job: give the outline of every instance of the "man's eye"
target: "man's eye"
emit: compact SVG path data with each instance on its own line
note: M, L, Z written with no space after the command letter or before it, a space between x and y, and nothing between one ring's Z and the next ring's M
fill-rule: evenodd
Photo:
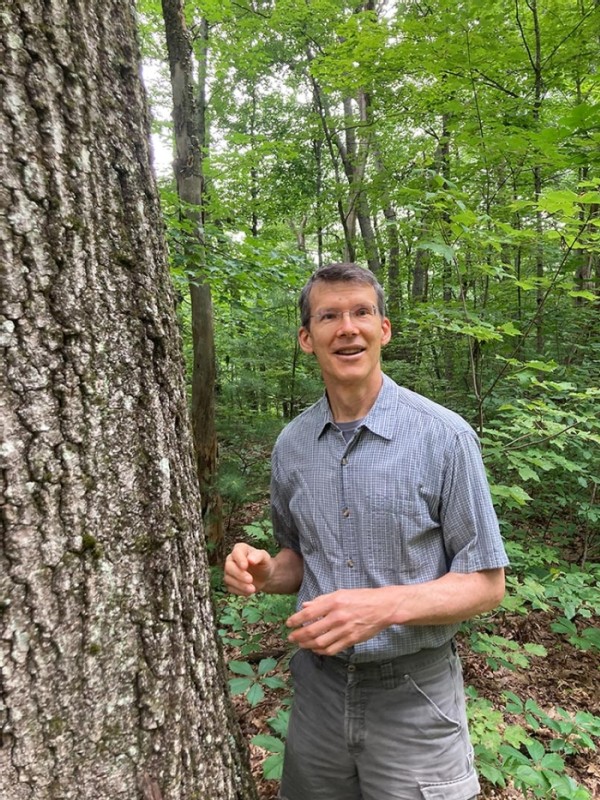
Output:
M324 312L320 315L321 321L327 322L335 320L337 317L337 313L335 312Z
M357 317L363 317L370 316L372 312L370 311L372 310L367 307L360 307L354 311L354 316Z

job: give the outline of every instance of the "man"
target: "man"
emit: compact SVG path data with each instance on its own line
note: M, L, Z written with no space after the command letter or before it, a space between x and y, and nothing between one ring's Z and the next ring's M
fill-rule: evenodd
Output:
M290 662L296 690L287 739L281 790L281 800L470 800L480 791L467 729L461 668L452 640L461 621L495 607L503 597L506 559L474 430L458 415L392 382L380 369L380 351L392 336L382 291L372 273L352 264L333 264L314 273L301 293L299 342L303 351L317 357L326 390L325 396L291 422L280 435L273 452L271 497L274 532L281 549L275 556L238 542L226 560L225 579L230 591L245 596L255 592L298 593L298 611L289 618L290 640L300 648Z

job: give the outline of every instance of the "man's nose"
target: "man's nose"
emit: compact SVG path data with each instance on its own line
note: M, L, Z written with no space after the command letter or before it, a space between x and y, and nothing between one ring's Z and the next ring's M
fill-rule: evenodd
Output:
M341 312L342 314L338 327L338 332L347 333L356 331L357 326L354 318L350 310Z

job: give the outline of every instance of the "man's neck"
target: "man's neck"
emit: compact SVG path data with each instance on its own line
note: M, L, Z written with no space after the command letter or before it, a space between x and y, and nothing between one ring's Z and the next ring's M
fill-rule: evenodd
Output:
M358 420L366 416L374 404L381 389L383 378L381 372L378 381L373 381L371 385L342 385L338 384L334 387L326 386L328 401L335 422L348 422Z

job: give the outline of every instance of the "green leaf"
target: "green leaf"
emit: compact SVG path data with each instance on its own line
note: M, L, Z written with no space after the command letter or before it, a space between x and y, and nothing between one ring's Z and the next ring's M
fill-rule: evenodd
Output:
M259 683L253 683L253 684L248 691L246 697L252 708L259 703L264 699L264 691L262 687Z
M452 263L456 256L455 252L453 248L443 243L437 242L426 241L417 243L417 249L427 250L443 257L448 263Z
M540 208L551 213L555 213L560 211L566 214L570 214L574 213L573 209L575 204L578 200L578 196L574 191L564 189L547 191L540 199L539 204Z
M266 686L271 689L285 688L286 684L282 678L274 676L270 676L262 679L262 683Z
M499 752L508 763L514 764L529 765L530 763L530 759L518 749L510 745L501 745L499 748Z
M268 723L271 728L283 738L286 738L289 721L290 712L289 710L279 709L277 716L268 720Z
M248 662L244 661L229 661L228 664L229 669L236 674L250 676L254 677L254 671L252 667Z
M499 329L507 335L510 336L522 335L522 331L519 330L513 323L509 321L501 325Z
M546 753L541 760L540 765L545 769L551 769L559 772L564 771L565 766L564 761L558 754L554 753Z
M596 649L600 650L600 628L596 627L588 627L583 630L580 637L592 647Z
M567 294L571 297L578 298L582 298L587 300L591 302L595 302L597 300L597 296L593 292L586 290L570 290Z
M263 774L266 780L280 780L282 775L283 763L283 754L276 754L268 757L263 764Z
M505 697L507 701L506 708L507 712L511 714L521 714L523 711L523 704L521 700L517 695L509 691L504 693Z
M529 754L534 761L541 761L543 757L545 752L544 745L537 741L537 739L530 739L527 743L527 749L529 750Z
M284 753L285 743L280 739L274 736L267 734L259 734L254 736L251 740L253 744L262 748L272 753Z
M229 688L232 695L235 696L240 694L244 694L253 684L253 680L249 678L234 678L229 680Z
M515 772L515 776L519 778L527 787L538 787L543 788L547 785L541 774L537 772L534 768L528 765L520 765Z
M261 660L258 666L258 675L260 676L264 675L274 669L277 665L277 660L273 658L267 658Z
M505 787L506 784L503 772L495 765L480 760L477 765L479 771L484 778L493 784L498 786Z
M540 480L538 474L528 466L520 466L518 470L519 475L523 481L532 480L539 482Z
M248 622L252 624L258 622L261 618L261 614L260 610L251 606L246 606L243 611L242 615Z
M528 654L543 657L547 656L548 653L546 648L542 645L537 644L533 643L527 643L522 647Z
M519 506L523 506L531 501L531 497L522 487L514 485L512 486L508 486L500 484L490 484L490 488L491 492L494 497L503 497L512 500Z

